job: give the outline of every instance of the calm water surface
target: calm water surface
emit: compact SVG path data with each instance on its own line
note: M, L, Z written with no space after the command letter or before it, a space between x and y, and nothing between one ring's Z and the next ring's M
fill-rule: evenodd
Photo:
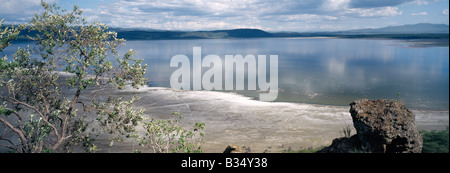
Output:
M122 52L131 48L137 52L136 57L144 59L144 63L148 64L147 75L152 86L170 87L169 79L172 73L179 68L169 68L170 59L177 54L183 54L189 57L192 61L193 47L202 47L202 57L211 54L219 55L223 59L225 55L278 55L279 77L279 92L277 102L294 102L335 105L347 105L354 100L359 98L380 99L400 99L406 103L408 107L419 109L439 109L448 110L449 106L449 47L425 47L415 48L409 47L405 44L395 40L383 40L312 38L293 39L277 38L265 38L263 39L219 39L183 40L128 41ZM231 91L258 99L259 93L252 91ZM4 54L11 54L19 46L24 47L26 43L14 45L4 50ZM209 69L203 68L202 73ZM396 93L400 93L400 97Z

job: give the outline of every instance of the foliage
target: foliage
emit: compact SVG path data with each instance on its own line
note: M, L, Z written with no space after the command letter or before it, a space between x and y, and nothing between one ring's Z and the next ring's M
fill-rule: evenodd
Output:
M449 151L449 129L448 126L446 130L438 131L423 131L425 130L420 131L421 134L423 138L423 147L422 152L425 153L448 153Z
M8 47L11 44L10 41L16 39L20 33L18 28L10 27L12 28L7 27L3 27L2 24L4 20L5 19L1 19L0 22L0 52L2 52L4 48Z
M351 136L352 131L353 127L352 126L347 124L340 132L343 137L350 138Z
M16 152L50 152L60 150L67 151L68 146L82 144L86 152L94 152L98 150L93 142L95 135L86 132L92 123L96 123L105 129L117 128L118 133L122 134L133 131L142 119L142 111L134 111L131 105L134 101L109 102L103 103L96 99L97 94L106 86L114 86L120 89L124 88L129 80L134 88L139 88L147 79L143 78L147 65L141 65L142 60L132 59L132 49L122 57L118 56L117 49L125 40L116 38L117 33L108 31L108 27L99 23L89 24L81 17L82 11L75 5L72 11L61 10L56 4L48 4L40 1L45 11L40 14L35 14L27 26L20 26L39 33L32 38L36 44L36 48L19 48L11 61L8 62L6 56L0 60L0 108L0 121L8 131L3 131L0 135L0 140L5 141L9 144L0 146L8 148ZM5 28L0 30L0 50L10 45L11 40L17 38L19 28ZM83 116L78 116L79 112L86 114L96 114L100 117L109 115L108 123L86 121ZM95 94L89 95L91 100L81 100L82 91L89 87L93 88ZM19 139L19 143L4 137L7 132L15 134ZM63 77L60 72L54 72L63 70L67 75ZM82 106L82 111L77 109ZM107 111L113 109L112 113ZM63 150L61 146L66 146Z
M45 11L35 15L28 25L22 25L18 28L12 27L2 27L0 22L0 52L15 39L21 30L25 30L32 34L29 38L35 41L36 48L19 48L10 62L6 56L0 59L0 126L0 148L8 148L12 152L72 152L73 146L81 146L85 152L96 152L100 150L95 143L97 137L105 132L110 136L110 146L127 138L135 137L142 146L151 148L156 152L202 152L204 123L195 123L193 131L183 129L177 122L182 118L179 113L175 112L178 117L173 120L159 120L153 119L144 123L144 110L134 110L133 105L139 98L135 97L127 101L122 98L113 98L103 99L96 96L105 91L105 88L120 89L130 86L137 89L146 82L144 77L147 65L141 65L142 61L132 58L133 53L131 49L122 57L118 55L117 49L125 40L117 38L117 33L109 31L107 26L97 23L89 24L81 17L82 11L75 5L72 11L61 10L56 4L48 4L40 1ZM10 134L15 135L20 141L11 140ZM138 133L138 128L145 128L145 134Z
M97 120L100 124L102 131L105 131L110 134L116 134L116 136L112 138L110 145L112 146L115 140L119 142L123 141L123 135L127 138L132 137L136 137L136 128L143 119L143 115L144 111L143 109L137 111L131 108L132 104L140 98L134 97L129 101L122 101L123 98L113 99L109 98L105 103L100 104L96 104L97 112L98 115Z
M191 131L183 129L182 127L178 125L179 120L183 118L178 111L173 113L174 117L175 116L174 120L160 120L152 119L144 124L145 134L139 139L141 147L142 146L150 148L155 152L160 153L176 152L195 153L202 152L202 148L201 146L204 142L203 138L204 136L203 130L205 127L205 123L195 123L194 130Z

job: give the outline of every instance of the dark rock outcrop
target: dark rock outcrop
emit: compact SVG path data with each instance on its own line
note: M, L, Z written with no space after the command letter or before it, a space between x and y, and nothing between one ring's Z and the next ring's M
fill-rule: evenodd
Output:
M356 129L356 134L349 138L340 138L333 140L332 145L317 152L335 152L339 153L350 152L362 152L385 153L420 153L422 149L423 140L415 124L415 115L402 104L396 101L388 100L381 100L373 101L365 99L357 100L350 104L350 111L355 129Z
M347 137L337 138L332 141L332 145L328 146L316 152L318 153L353 153L362 152L361 144L357 136L355 135L354 135L349 138Z
M236 145L228 145L226 149L225 149L223 153L243 153L245 152L241 149L242 148Z

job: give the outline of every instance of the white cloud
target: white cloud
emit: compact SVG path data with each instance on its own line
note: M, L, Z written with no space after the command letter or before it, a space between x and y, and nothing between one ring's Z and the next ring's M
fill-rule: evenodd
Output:
M415 0L409 3L406 4L414 4L420 6L427 5L430 3L426 0Z
M5 23L10 24L22 24L28 22L34 15L34 13L39 13L43 11L40 0L0 0L0 20L5 18ZM48 3L52 3L56 1L54 0L43 0Z
M0 20L5 18L5 23L12 24L19 24L24 23L30 20L34 12L38 12L39 10L40 5L40 1L34 0L0 0Z
M287 29L294 30L298 28L302 30L304 24L308 24L312 27L315 26L319 29L326 29L331 21L344 20L352 20L352 18L362 18L366 17L373 18L401 15L403 13L397 7L355 8L350 8L349 4L352 0L318 0L314 1L298 0L283 0L279 1L261 0L242 0L238 1L226 0L214 0L210 1L202 0L191 1L183 0L171 0L167 1L159 0L152 1L140 0L121 0L108 4L100 5L97 9L85 10L88 16L98 16L89 18L89 20L103 20L99 22L106 23L113 27L145 27L157 29L180 30L208 30L221 29L244 28L276 29L281 25Z
M320 21L329 20L337 20L337 17L325 15L307 14L295 14L293 15L282 15L273 17L273 20L275 20L275 18L278 18L282 20L283 21L294 21L292 22L299 21L316 22Z
M21 14L19 13L33 14L33 9L35 9L41 5L40 1L34 0L1 0L1 3L0 1L1 7L0 14Z
M402 15L402 11L398 7L404 8L408 6L432 4L430 0L382 0L378 1L366 0L253 0L112 0L93 3L92 7L87 1L83 5L83 14L89 22L100 22L112 27L138 27L168 30L208 30L242 28L257 28L267 30L309 31L313 30L342 29L353 27L360 28L377 21L376 26L384 25L383 19L394 16ZM34 11L41 9L39 0L0 0L0 17L11 17L24 22L28 21ZM60 3L69 3L68 1L54 0ZM441 13L448 15L448 10Z
M446 10L445 8L442 12L442 14L447 15L449 15L449 9L447 8Z
M418 13L412 13L409 15L414 16L424 16L429 14L426 12L420 12Z
M350 0L326 0L323 4L323 9L329 11L334 11L346 9L348 8L348 3L349 5Z
M158 29L167 30L203 30L226 29L242 28L246 27L251 28L258 28L263 29L259 25L257 14L253 14L258 10L253 10L245 9L246 6L253 1L239 1L239 3L225 3L225 1L164 1L160 0L154 1L149 1L138 0L134 1L117 1L113 3L100 5L97 9L83 9L85 16L97 16L95 17L86 17L91 22L96 21L105 23L112 27L137 27Z
M414 0L352 0L349 5L352 8L374 8L387 7L391 7L407 3L409 3Z
M346 12L349 13L355 14L361 17L388 17L393 16L402 15L403 12L396 7L392 7L388 6L390 7L372 8L367 8L369 9L356 8L350 9Z

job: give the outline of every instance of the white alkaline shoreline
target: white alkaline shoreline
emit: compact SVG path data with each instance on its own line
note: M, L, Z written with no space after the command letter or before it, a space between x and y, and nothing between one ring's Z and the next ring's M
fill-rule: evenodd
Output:
M342 137L341 131L345 127L353 124L349 111L350 106L337 106L279 102L263 102L233 93L209 91L187 91L161 87L144 87L139 89L111 90L107 95L128 98L138 96L142 98L135 103L136 108L145 108L145 117L165 119L175 118L171 115L175 110L185 117L180 121L181 125L189 128L196 122L206 123L205 136L206 142L203 147L204 152L222 152L228 144L250 147L252 152L279 152L290 149L295 150L325 146L330 145L333 139ZM420 130L441 130L449 127L449 111L412 110L416 116L416 124ZM131 152L133 145L124 143L117 146L112 150L102 152ZM86 92L93 92L88 90Z

